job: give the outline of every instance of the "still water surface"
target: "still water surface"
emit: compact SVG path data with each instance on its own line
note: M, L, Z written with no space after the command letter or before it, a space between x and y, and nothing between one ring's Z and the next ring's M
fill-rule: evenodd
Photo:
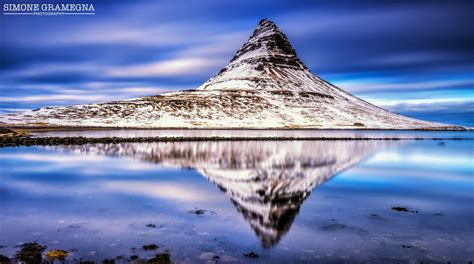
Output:
M136 137L226 137L286 137L304 138L306 137L317 138L465 138L474 139L474 133L471 131L418 131L378 130L317 130L305 129L297 130L293 129L289 130L263 130L255 129L251 130L247 129L238 130L220 129L209 129L205 130L195 129L135 129L112 129L108 130L57 131L39 132L35 132L33 136L40 137L76 137L80 136L87 137L123 137L127 138Z
M372 262L377 263L409 261L456 262L466 263L474 259L474 141L331 141L259 141L95 144L74 146L0 148L0 254L11 257L19 250L18 245L27 242L37 242L51 249L64 249L71 253L67 260L80 259L100 262L104 259L113 259L117 262L127 262L132 254L146 260L158 253L168 253L172 261L179 263L249 262L256 263ZM157 250L143 250L142 245L157 244ZM242 255L253 251L260 256L254 259ZM407 208L396 211L392 207Z

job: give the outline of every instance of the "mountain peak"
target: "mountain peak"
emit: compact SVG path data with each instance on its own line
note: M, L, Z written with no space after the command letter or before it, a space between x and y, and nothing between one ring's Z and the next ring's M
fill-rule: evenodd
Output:
M274 34L280 34L284 35L280 29L278 28L274 22L265 18L265 19L260 20L260 21L257 26L253 33L250 37L251 38L255 36L259 35L263 33Z
M275 23L267 19L262 19L245 44L240 48L227 66L222 69L214 76L198 88L200 90L204 89L209 90L233 90L237 89L252 90L280 90L284 89L295 90L309 90L314 91L313 87L308 87L304 84L312 84L314 78L307 68L299 59L296 53L285 34L277 27Z
M243 58L267 56L279 56L297 58L296 53L285 34L277 27L275 23L267 19L262 19L246 43L239 49L234 57L231 61L232 62Z

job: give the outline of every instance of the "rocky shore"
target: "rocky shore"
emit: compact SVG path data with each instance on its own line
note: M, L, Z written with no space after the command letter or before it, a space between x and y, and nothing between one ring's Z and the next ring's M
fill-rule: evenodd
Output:
M136 137L132 138L112 137L103 137L99 138L85 137L34 137L11 134L0 136L0 147L30 146L37 145L43 146L50 145L72 145L95 144L107 144L130 143L170 142L181 142L204 141L293 141L358 141L385 140L389 141L412 140L433 140L437 141L446 140L474 140L471 138L460 138L456 137L452 138L439 138L435 137L431 138L421 137L406 138L394 137L222 137L218 136L208 137Z

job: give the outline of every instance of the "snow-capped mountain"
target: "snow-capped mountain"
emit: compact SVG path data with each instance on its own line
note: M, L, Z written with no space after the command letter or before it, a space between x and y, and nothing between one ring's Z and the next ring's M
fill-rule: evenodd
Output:
M200 172L202 176L206 178L228 196L240 214L250 225L260 239L263 246L268 247L275 246L289 230L302 204L313 190L341 171L347 169L380 150L400 144L400 142L380 141L248 141L239 142L227 141L225 142L176 142L100 144L75 145L46 147L66 152L117 157L128 157L143 161L150 162L166 168L191 168Z
M383 129L462 129L462 128L438 123L428 122L402 116L385 110L360 99L331 84L311 73L299 59L287 38L273 22L263 19L249 39L238 51L229 64L196 90L174 92L134 99L94 104L59 107L47 107L11 115L0 116L0 121L9 124L30 125L91 126L116 127L165 128L331 128L358 129L362 128Z

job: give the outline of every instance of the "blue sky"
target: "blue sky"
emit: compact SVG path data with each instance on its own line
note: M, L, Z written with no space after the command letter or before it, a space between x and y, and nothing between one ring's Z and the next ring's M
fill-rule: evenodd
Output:
M29 109L49 105L62 105L97 102L156 94L167 91L196 88L229 62L238 48L244 43L262 18L270 18L286 33L301 59L314 73L348 91L375 104L408 116L449 123L474 126L474 16L474 1L291 1L287 0L241 1L212 0L190 1L81 1L74 2L95 3L96 14L92 16L0 16L1 49L0 54L0 111ZM22 2L45 3L44 0Z

